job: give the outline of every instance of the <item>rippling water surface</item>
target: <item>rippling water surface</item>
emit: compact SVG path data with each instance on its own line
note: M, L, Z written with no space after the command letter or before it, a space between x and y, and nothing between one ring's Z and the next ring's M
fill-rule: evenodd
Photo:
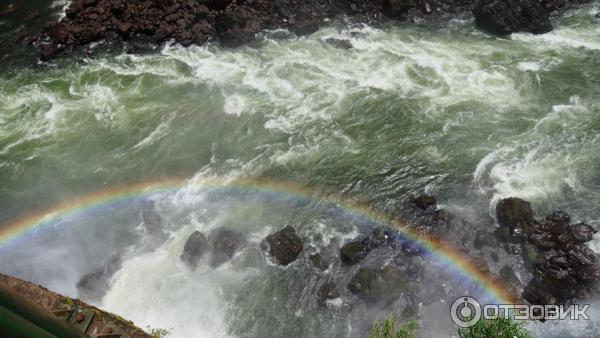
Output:
M470 21L453 21L433 27L398 26L382 29L361 26L325 28L308 37L297 38L284 31L267 32L251 45L237 49L223 49L216 45L184 48L175 44L138 55L102 52L104 44L95 45L96 56L87 59L77 54L45 64L19 64L5 58L0 71L0 223L19 218L48 206L93 191L134 182L169 177L260 177L265 180L290 181L316 191L352 199L378 210L405 215L409 195L425 190L435 195L446 208L483 227L492 227L489 217L497 199L514 195L531 201L539 215L557 208L569 211L573 219L598 226L600 219L600 40L599 3L571 10L556 22L557 29L545 35L514 34L509 40L491 37L476 31ZM29 278L71 295L76 295L75 283L83 274L100 265L113 251L121 251L128 257L122 270L115 276L111 290L99 304L146 326L169 328L177 337L360 336L360 312L345 299L326 314L313 309L315 281L300 267L283 270L264 263L254 248L221 269L189 272L178 261L184 241L194 229L207 230L224 224L244 228L254 243L283 224L293 224L316 245L338 244L356 233L358 226L339 211L333 219L281 196L276 203L263 196L188 194L184 191L155 201L168 230L166 242L134 241L142 230L135 207L112 206L95 215L82 215L12 246L0 264L1 271ZM595 336L597 319L587 324L573 323L531 328L536 335L555 335ZM332 37L351 41L353 49L338 49L324 41ZM448 334L447 328L424 328L424 335ZM421 300L425 313L431 315L430 300Z

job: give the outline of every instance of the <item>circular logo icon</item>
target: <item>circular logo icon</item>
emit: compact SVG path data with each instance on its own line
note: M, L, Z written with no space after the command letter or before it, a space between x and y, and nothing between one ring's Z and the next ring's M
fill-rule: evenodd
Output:
M457 325L461 327L466 328L470 327L476 324L481 318L482 312L480 304L473 298L467 296L456 299L453 303L451 309L451 315L453 322Z

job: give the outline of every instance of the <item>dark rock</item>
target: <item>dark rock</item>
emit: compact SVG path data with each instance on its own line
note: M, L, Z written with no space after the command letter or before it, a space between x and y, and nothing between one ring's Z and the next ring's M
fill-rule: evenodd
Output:
M407 280L400 269L391 266L387 266L381 269L366 267L360 268L353 277L348 285L349 290L354 294L358 295L362 299L368 304L383 304L388 305L394 302L401 294L403 289L402 286L406 284Z
M500 225L509 228L511 232L527 224L531 224L535 222L533 212L530 203L518 198L507 198L500 201L496 207L496 213L498 221Z
M31 13L24 17L24 21L31 22L38 20L40 17L40 13L37 11L35 11Z
M208 241L203 233L198 231L194 231L188 238L184 246L183 252L180 258L187 266L193 270L197 267L199 261L209 249L208 245Z
M437 201L435 197L427 194L421 194L421 195L414 197L411 202L416 206L424 210L425 210L431 207L435 208L437 203Z
M402 0L383 0L382 4L383 14L390 18L397 18L408 12L410 8L410 1Z
M83 298L94 300L100 300L110 288L109 282L113 275L121 269L122 265L122 260L121 256L115 254L109 258L101 268L82 277L77 284L78 291Z
M294 228L290 226L286 226L285 228L275 233L268 235L261 244L262 248L277 260L280 265L286 266L296 260L303 248L303 244L300 238L297 236Z
M521 296L530 303L534 305L552 305L557 303L557 301L551 293L547 291L544 285L544 282L537 278L535 278L527 284Z
M480 28L494 34L505 35L522 31L537 34L541 34L551 31L553 27L550 21L550 14L542 5L538 0L479 0L473 11L475 18L476 25Z
M324 41L336 48L341 49L352 49L353 47L352 43L348 40L342 39L333 38L329 38Z
M353 265L357 263L366 257L371 250L370 242L370 238L363 238L344 244L340 250L340 257L342 262L347 265Z
M11 3L5 8L1 10L0 11L0 16L7 15L16 11L17 8L15 4L13 3Z
M230 260L235 254L237 252L245 247L247 243L245 236L239 231L225 227L221 227L214 230L209 234L208 239L211 251L211 255L209 260L209 264L212 268L217 267Z
M296 34L296 35L301 36L309 35L315 32L319 29L320 25L319 21L315 20L309 20L307 21L300 21L293 23L295 24L290 25L289 30Z
M595 18L600 18L600 12L599 12L595 14Z
M328 300L332 300L338 298L339 298L339 292L335 283L333 282L327 282L319 289L317 297L317 301L320 306L324 306L326 305Z
M548 232L555 236L559 236L566 231L568 226L571 219L567 213L560 211L556 211L546 216L546 222L544 225Z
M309 257L314 266L323 271L327 270L329 268L329 264L325 261L319 253L316 253L309 256Z
M584 243L592 240L594 234L598 232L591 226L584 223L580 223L569 226L567 229L571 237L575 243Z

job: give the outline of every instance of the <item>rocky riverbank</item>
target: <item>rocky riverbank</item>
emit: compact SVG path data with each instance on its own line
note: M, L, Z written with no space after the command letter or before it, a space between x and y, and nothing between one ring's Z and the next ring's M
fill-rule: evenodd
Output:
M269 29L285 28L299 35L309 34L341 17L352 22L363 22L378 25L390 20L421 22L435 18L467 17L473 14L477 26L491 33L504 35L519 31L544 34L552 29L550 15L571 4L583 2L587 0L526 0L410 0L380 0L358 1L349 0L319 1L259 0L160 0L156 1L130 0L75 0L66 8L64 17L58 21L49 23L44 26L41 36L37 37L28 36L22 40L29 44L34 44L39 48L42 59L48 59L62 52L100 40L148 40L160 43L171 40L183 45L202 44L210 40L217 40L228 46L237 46L251 41L258 32ZM14 3L0 11L7 16L18 8ZM28 20L35 18L28 15Z

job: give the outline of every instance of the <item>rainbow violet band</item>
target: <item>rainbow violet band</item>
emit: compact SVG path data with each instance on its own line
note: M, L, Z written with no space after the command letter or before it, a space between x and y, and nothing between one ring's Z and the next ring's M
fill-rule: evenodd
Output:
M164 193L176 192L183 189L219 189L224 188L236 190L276 193L332 204L341 209L350 213L392 228L398 231L407 239L417 244L460 275L483 290L499 304L514 304L517 300L496 278L479 270L469 257L449 244L442 241L423 236L411 230L406 220L394 219L381 212L375 211L367 206L333 196L318 195L315 191L289 182L251 178L233 178L211 177L198 180L186 178L172 178L140 182L101 190L71 199L14 221L0 226L0 248L8 245L20 237L56 223L66 217L88 210L92 210L104 206L137 198Z

